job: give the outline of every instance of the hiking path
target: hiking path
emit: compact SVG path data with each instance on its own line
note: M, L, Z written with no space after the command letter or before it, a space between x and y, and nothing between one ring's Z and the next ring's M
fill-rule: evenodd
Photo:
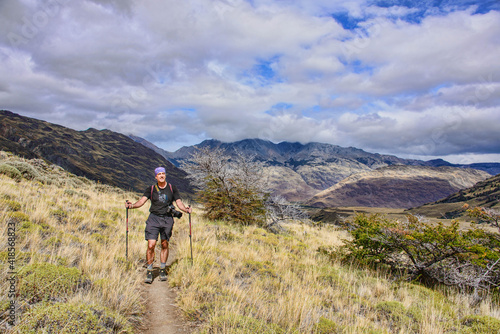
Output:
M141 291L146 301L146 312L144 328L141 333L150 334L181 334L192 333L194 330L194 326L185 320L181 311L176 305L176 299L177 293L175 289L169 286L167 274L167 281L160 281L159 276L159 266L154 266L153 275L153 281L151 284L143 283ZM170 252L167 264L167 273L176 259L175 245L170 244ZM144 279L146 271L144 268ZM155 257L159 259L159 254Z

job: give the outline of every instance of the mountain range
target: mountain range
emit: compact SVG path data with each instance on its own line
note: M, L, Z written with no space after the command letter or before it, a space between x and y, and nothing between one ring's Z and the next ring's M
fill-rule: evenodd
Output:
M227 155L232 156L241 153L252 156L257 160L264 162L264 168L272 190L290 200L321 208L345 206L385 207L394 208L409 208L438 200L485 179L500 171L500 164L492 163L465 165L454 165L441 159L428 161L399 158L395 156L370 153L354 147L346 148L334 145L319 143L311 143L305 144L284 142L276 144L261 139L250 139L229 143L213 140L207 140L197 145L182 148L174 152L166 152L141 139L134 139L155 150L177 166L190 159L191 154L198 148L219 148L225 151Z
M165 166L169 182L175 183L184 194L190 195L194 192L186 174L180 167L198 147L222 148L230 156L240 152L264 163L264 175L268 180L272 191L292 201L322 208L342 206L375 206L407 208L418 206L444 198L500 172L500 163L464 165L454 165L442 160L425 161L399 158L395 156L366 152L360 149L351 147L346 148L330 144L314 143L307 144L284 142L278 144L258 139L250 139L229 143L213 140L207 140L193 146L183 147L174 152L167 152L142 138L125 135L108 130L89 129L84 131L76 131L65 127L18 115L9 111L0 110L0 148L28 158L40 158L58 165L75 174L128 190L141 191L154 181L153 169L160 165Z

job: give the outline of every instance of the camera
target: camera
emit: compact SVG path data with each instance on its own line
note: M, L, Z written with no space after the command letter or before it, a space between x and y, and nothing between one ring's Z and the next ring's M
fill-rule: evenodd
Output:
M182 216L182 212L176 210L174 206L172 204L168 206L167 210L167 214L171 214L173 217L177 218L181 218Z

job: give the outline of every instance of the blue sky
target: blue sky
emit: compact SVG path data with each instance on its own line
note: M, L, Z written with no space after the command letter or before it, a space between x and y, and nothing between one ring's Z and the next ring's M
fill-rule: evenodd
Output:
M169 151L210 138L226 141L259 138L274 141L323 142L409 158L427 159L440 158L453 162L500 162L500 1L443 0L439 1L300 0L292 1L197 0L185 1L159 0L86 0L77 2L65 0L2 0L0 4L0 108L80 130L91 127L140 136Z

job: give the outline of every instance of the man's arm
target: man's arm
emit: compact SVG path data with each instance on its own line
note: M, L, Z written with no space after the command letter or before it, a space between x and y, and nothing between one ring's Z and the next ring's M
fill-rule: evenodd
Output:
M137 203L132 204L131 202L127 201L125 205L125 207L130 209L139 208L145 204L148 199L146 196L143 196L143 197L136 202Z
M178 208L183 211L187 213L191 213L192 212L192 208L190 207L186 207L183 203L181 199L177 199L175 202Z

